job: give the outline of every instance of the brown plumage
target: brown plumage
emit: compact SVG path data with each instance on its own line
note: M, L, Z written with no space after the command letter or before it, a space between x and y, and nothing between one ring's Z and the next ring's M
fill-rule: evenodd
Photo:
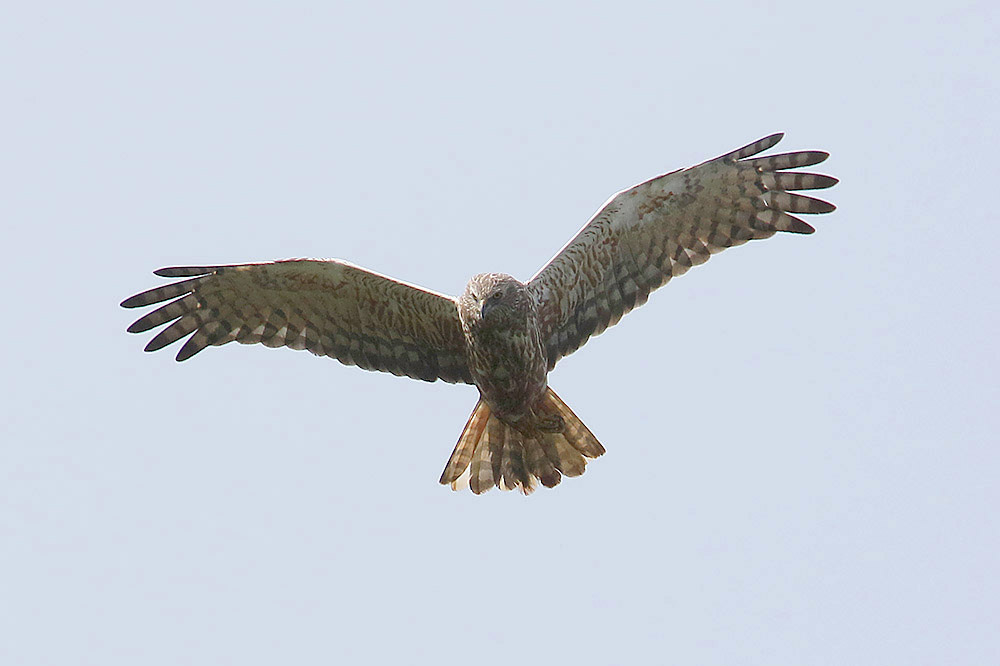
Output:
M121 306L132 308L170 301L137 320L128 330L139 333L166 325L145 347L152 352L190 335L176 356L183 361L207 347L233 341L303 349L361 367L421 379L476 384L481 396L439 480L455 489L469 487L477 494L494 487L532 492L538 484L550 487L584 472L586 460L603 455L604 447L547 384L547 374L559 360L645 302L651 292L721 250L782 231L811 234L814 228L789 213L827 213L835 209L831 204L792 192L830 187L838 181L830 176L786 171L823 162L827 153L810 151L755 157L782 139L779 133L700 165L654 178L613 196L567 245L526 284L498 272L474 276L458 300L339 261L297 260L237 265L159 269L156 275L183 279L127 298Z

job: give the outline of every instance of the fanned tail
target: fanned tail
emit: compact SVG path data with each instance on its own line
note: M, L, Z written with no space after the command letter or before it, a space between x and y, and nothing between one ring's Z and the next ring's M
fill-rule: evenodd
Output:
M497 418L482 399L476 405L439 480L457 490L469 488L478 495L496 486L504 490L518 489L526 495L532 493L539 482L545 487L553 487L561 482L561 476L574 477L585 473L586 459L599 457L606 451L596 438L564 402L550 388L535 408L537 418L534 423L517 428Z

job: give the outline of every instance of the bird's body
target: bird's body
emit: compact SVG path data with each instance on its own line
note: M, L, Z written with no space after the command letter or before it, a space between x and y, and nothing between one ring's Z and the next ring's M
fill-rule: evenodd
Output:
M150 352L190 335L176 358L183 361L206 347L234 341L304 349L361 367L426 380L476 384L481 396L442 474L441 482L480 493L494 486L531 493L537 481L551 488L564 476L582 475L586 459L601 456L605 448L548 386L548 374L557 361L646 301L651 291L726 248L782 231L810 234L814 229L788 212L826 213L834 206L790 191L830 187L838 181L828 176L786 171L823 162L827 153L809 151L751 158L776 144L782 135L773 135L701 165L660 176L617 194L526 284L500 272L476 275L457 300L341 261L297 260L224 266L167 268L155 272L160 276L185 279L132 296L121 305L138 307L175 299L135 321L128 331L141 332L169 323L145 348Z
M547 363L538 325L537 311L525 285L508 275L491 273L473 277L458 301L458 311L469 352L469 367L474 382L494 414L512 426L530 419L532 407L541 399L547 388Z

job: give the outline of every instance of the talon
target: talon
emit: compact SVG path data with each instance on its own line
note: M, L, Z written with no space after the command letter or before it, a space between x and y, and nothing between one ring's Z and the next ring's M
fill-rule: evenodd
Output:
M536 426L538 430L549 433L559 433L563 431L565 427L565 423L562 417L558 415L549 415L538 419Z

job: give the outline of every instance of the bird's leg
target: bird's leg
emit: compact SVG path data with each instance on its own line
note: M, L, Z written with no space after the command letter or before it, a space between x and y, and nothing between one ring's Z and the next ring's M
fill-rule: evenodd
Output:
M551 414L537 417L535 427L540 431L550 433L559 433L563 431L565 427L565 423L562 417L556 414Z

